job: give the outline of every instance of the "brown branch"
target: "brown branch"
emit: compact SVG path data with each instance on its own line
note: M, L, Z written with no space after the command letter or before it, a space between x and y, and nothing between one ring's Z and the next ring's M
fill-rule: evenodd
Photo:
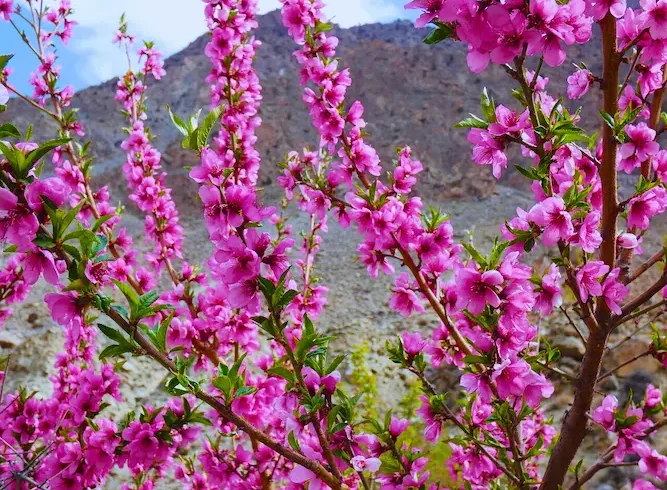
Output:
M625 282L626 285L631 283L643 274L653 266L662 260L665 254L664 248L657 252L647 260L630 273L627 278Z
M598 377L597 381L598 383L603 380L611 376L619 370L626 366L635 362L640 359L649 355L653 352L649 349L645 351L624 362L610 370L604 374Z
M234 413L232 409L210 394L198 389L192 393L219 413L224 419L232 423L253 438L287 459L311 471L322 481L334 489L346 490L348 487L335 478L321 463L310 459L289 447L283 445L252 425L248 420ZM159 350L144 336L139 332L116 311L112 309L106 314L112 320L138 343L146 354L172 373L177 373L178 369L175 363Z
M553 450L544 474L540 490L557 490L562 486L570 464L575 456L585 436L587 421L586 415L590 410L595 390L595 386L608 339L610 312L604 301L599 301L596 316L597 324L601 327L597 331L591 330L583 360L577 378L573 403L571 408L564 418L560 436ZM618 206L616 164L617 144L613 130L604 123L603 128L603 156L600 172L603 196L602 225L602 243L600 251L600 259L611 268L614 268L616 251L616 233ZM604 110L613 116L617 113L618 84L620 60L617 52L616 29L616 20L610 13L601 21L604 67L603 71L604 87Z

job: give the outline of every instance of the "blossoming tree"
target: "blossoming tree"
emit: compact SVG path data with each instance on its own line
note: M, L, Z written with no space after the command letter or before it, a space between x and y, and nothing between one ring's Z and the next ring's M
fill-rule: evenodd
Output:
M634 281L667 259L662 248L643 258L642 240L654 217L667 210L667 152L658 145L667 56L667 0L642 0L639 8L629 8L623 0L414 0L405 6L422 11L416 26L432 25L428 45L451 37L467 45L469 69L481 73L490 63L501 65L516 85L511 106L498 105L483 92L480 115L464 120L475 164L488 165L498 179L507 167L507 147L519 147L524 161L516 169L531 181L536 205L507 218L488 256L467 243L455 243L448 218L412 193L423 166L408 147L399 149L393 167L383 164L366 138L363 104L346 98L351 76L336 57L337 39L330 35L321 0L281 0L283 23L295 43L305 103L320 137L318 150L288 153L278 181L288 199L309 216L310 228L297 243L281 211L263 204L256 185L261 158L255 147L262 92L252 61L260 44L252 35L257 26L256 0L205 0L204 16L209 30L211 112L203 118L171 116L187 148L201 159L189 175L198 185L204 219L214 250L204 269L183 260L187 244L146 117L149 82L165 75L159 51L149 42L136 51L123 18L115 39L128 52L129 70L118 83L116 100L127 119L124 172L130 199L144 216L149 252L137 253L106 188L95 186L85 129L71 106L73 89L60 86L55 48L72 37L71 3L28 0L24 6L0 0L0 20L15 29L37 60L32 94L21 93L11 81L11 54L0 56L0 111L13 94L54 120L59 129L50 141L31 142L31 129L0 125L0 234L8 257L0 275L3 320L41 278L54 288L44 299L55 321L65 329L65 344L56 361L52 396L41 399L27 389L4 395L0 411L0 478L4 489L77 489L101 487L114 467L129 470L124 488L149 490L170 474L191 489L440 489L446 485L463 488L578 489L612 466L639 466L634 490L650 489L667 479L667 459L651 445L667 422L665 401L658 387L649 386L639 404L607 394L600 383L623 366L648 355L667 363L667 336L657 327L644 353L602 374L603 357L665 313L666 272L647 287ZM385 412L376 420L359 409L360 396L343 387L338 369L345 357L330 354L328 337L315 326L326 303L327 289L312 272L329 218L359 232L359 256L373 278L382 273L395 277L388 306L406 316L430 310L441 320L430 341L413 331L388 344L388 356L422 383L421 406L410 421ZM542 402L553 395L552 376L563 376L557 352L535 326L539 318L564 313L585 345L585 355L571 384L573 403L556 425L543 411ZM600 27L604 72L592 73L582 60L568 80L567 97L597 106L589 87L599 85L603 96L599 133L589 134L560 94L550 95L542 66L564 66L567 45L587 43ZM147 356L166 374L169 400L164 406L148 404L124 417L106 410L111 398L120 398L117 362L128 356ZM459 368L463 395L454 405L428 381L427 368L446 364ZM590 427L612 434L614 442L590 464L577 457ZM636 188L619 198L617 172L635 175ZM546 266L527 265L540 241L551 260ZM430 447L446 438L452 453L440 461ZM405 435L410 424L424 428L421 448ZM448 467L450 481L440 483L425 467ZM98 349L98 331L109 339Z

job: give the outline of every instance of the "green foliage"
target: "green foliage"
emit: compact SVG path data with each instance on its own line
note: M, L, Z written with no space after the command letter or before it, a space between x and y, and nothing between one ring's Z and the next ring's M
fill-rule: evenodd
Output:
M351 352L350 360L351 372L348 377L348 381L355 391L363 394L360 404L360 408L365 418L373 418L377 419L379 417L378 406L378 396L377 379L375 374L369 367L367 361L370 351L369 343L365 342L355 346Z

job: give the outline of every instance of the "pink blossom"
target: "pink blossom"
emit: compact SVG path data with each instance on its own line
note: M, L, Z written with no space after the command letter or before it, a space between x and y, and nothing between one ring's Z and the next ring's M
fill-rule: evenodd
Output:
M381 462L379 458L367 458L363 456L359 455L352 458L350 462L355 471L362 472L367 471L371 473L375 473L379 470Z
M478 315L483 312L487 304L495 308L500 307L500 299L498 295L497 289L504 281L503 277L498 271L492 270L483 273L473 269L463 268L458 271L457 276L457 286L458 298L457 307L466 308L474 315Z
M580 245L585 252L592 253L599 248L602 242L602 238L599 231L600 219L600 213L596 211L592 211L587 214L583 222L577 231L577 238Z
M407 273L402 273L396 278L394 287L392 289L392 295L390 301L390 306L404 316L409 316L414 313L421 313L425 310L421 301L411 286L409 277Z
M628 206L628 214L627 219L629 228L636 228L643 231L648 229L650 224L650 218L662 213L667 209L667 192L661 187L655 187L638 196L631 199Z
M39 224L37 219L33 213L26 207L18 202L18 198L5 188L0 188L0 239L6 239L12 244L17 245L19 251L25 251L31 249Z
M636 480L635 480L633 485L632 490L659 490L653 484L643 479L638 479Z
M612 395L608 395L603 400L600 406L595 409L592 416L593 420L609 431L613 430L615 426L615 413L618 408L618 399Z
M649 384L646 389L645 404L646 408L652 408L657 406L662 403L662 394L660 390L651 384Z
M435 443L439 439L442 428L443 420L443 416L433 411L428 397L420 394L419 398L422 404L415 412L418 416L419 415L426 424L424 436L427 441Z
M408 419L400 419L392 415L389 427L389 432L394 439L398 438L402 433L406 430L410 423Z
M55 285L59 285L59 273L53 256L50 251L40 250L27 254L23 262L24 276L25 279L28 284L34 284L39 278L43 274L45 280L49 283Z
M609 266L600 261L590 261L583 266L577 271L576 278L581 299L586 302L590 296L597 297L603 295L603 287L599 280L609 272Z
M526 219L543 228L543 232L542 239L545 245L550 246L555 245L560 240L567 240L575 233L570 214L566 210L564 202L561 197L550 197L537 204L527 214Z
M424 11L415 22L415 27L422 28L434 20L438 19L442 12L445 6L445 0L414 0L405 5L405 9L420 9Z
M45 295L44 299L48 306L54 320L59 324L63 326L70 326L75 322L81 320L80 311L77 302L77 298L75 294L71 292L66 293L50 293Z
M422 338L420 332L409 333L411 332L404 332L401 336L402 341L404 349L408 356L413 357L420 353L426 346L426 342Z
M638 237L634 234L625 232L618 236L617 241L619 247L626 249L636 249L639 245Z
M589 13L598 21L604 18L609 11L617 19L623 18L626 8L626 0L592 0L588 5L587 12Z
M559 269L555 264L551 264L547 273L542 278L542 288L537 296L535 306L542 316L546 316L550 315L554 308L559 307L562 303L562 290L560 285L561 277Z
M570 99L578 99L584 96L588 91L593 77L590 71L584 69L580 69L567 78L568 85L567 94ZM624 0L615 0L617 1L621 1L625 4Z
M641 14L652 38L658 40L667 38L667 1L663 0L640 0L640 4L644 12Z
M656 132L643 122L633 125L627 125L626 131L629 141L623 144L619 150L619 156L620 158L619 167L627 173L631 173L633 169L638 167L644 161L651 156L656 154L659 149L658 143L654 141Z
M491 165L493 170L494 177L498 179L501 177L503 169L507 168L507 157L504 151L505 147L499 140L494 138L489 131L473 128L468 135L468 141L475 145L473 149L473 161L478 164L483 165Z
M6 21L10 21L11 15L14 13L13 0L0 0L0 17ZM0 101L0 105L2 104Z
M621 314L622 311L618 303L622 302L626 298L630 290L617 279L620 273L620 268L615 268L606 277L602 284L602 296L605 302L612 312L616 314Z

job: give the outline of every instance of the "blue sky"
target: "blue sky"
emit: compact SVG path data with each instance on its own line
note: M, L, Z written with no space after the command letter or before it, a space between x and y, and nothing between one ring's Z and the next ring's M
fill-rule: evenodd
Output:
M203 7L201 0L71 0L75 11L74 18L80 24L75 29L74 37L68 46L59 50L59 64L62 68L62 79L64 83L71 83L78 90L98 83L123 73L127 68L125 56L111 41L121 14L125 12L131 32L141 39L154 40L161 51L168 55L177 52L204 32ZM324 0L327 4L327 15L335 22L345 27L372 22L386 22L401 18L409 18L411 13L404 10L403 6L408 0ZM10 65L16 71L10 80L22 90L30 90L27 79L35 67L34 58L27 48L23 47L17 34L8 23L0 22L0 54L16 53ZM261 12L265 12L278 8L278 0L259 0Z

